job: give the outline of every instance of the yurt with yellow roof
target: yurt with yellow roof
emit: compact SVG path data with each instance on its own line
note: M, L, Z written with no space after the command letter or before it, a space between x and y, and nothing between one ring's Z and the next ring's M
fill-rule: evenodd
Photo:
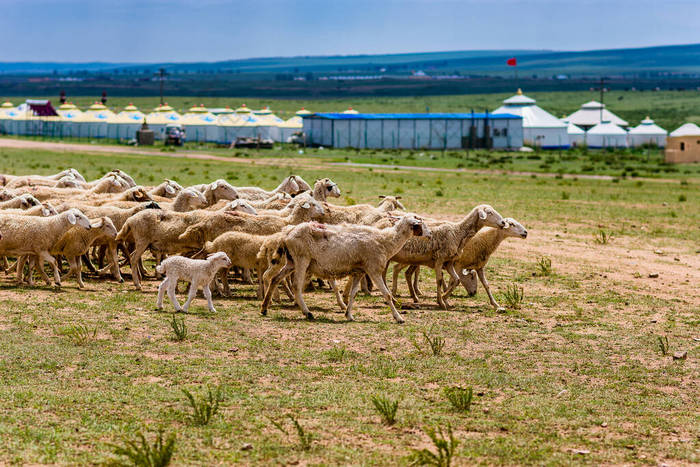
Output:
M233 128L235 135L234 140L238 137L243 137L250 138L257 137L260 125L259 118L255 115L252 112L244 103L238 108L236 109L237 125Z
M19 112L15 106L9 101L4 101L0 106L0 134L14 134L16 131L14 127L14 123L19 116Z
M133 103L129 103L122 111L108 119L107 124L107 137L111 139L122 140L130 140L135 139L137 132L143 124L145 116Z
M302 107L300 110L295 113L295 115L284 122L280 126L280 138L282 142L288 143L292 142L291 140L295 134L303 132L303 115L311 115L311 112Z
M70 137L77 136L78 132L78 125L75 123L82 119L83 113L78 107L71 102L67 102L60 105L57 109L60 118L59 135L62 137Z
M227 106L224 110L219 112L217 118L217 125L218 131L217 142L224 144L229 144L235 141L238 127L242 124L242 117L237 114L232 108Z
M77 129L77 137L82 138L107 138L107 120L114 117L114 113L100 102L95 102L84 111L81 117L74 122Z
M187 141L208 142L213 142L218 141L219 133L217 117L210 112L202 103L201 105L191 107L183 116L181 122L186 130Z
M251 113L258 119L257 136L263 139L270 139L274 141L281 141L280 125L284 123L284 120L273 114L269 107L264 107L263 109L254 111Z
M150 113L146 116L146 120L149 127L154 133L156 139L163 140L165 133L165 127L169 124L182 124L182 116L166 103L158 106Z

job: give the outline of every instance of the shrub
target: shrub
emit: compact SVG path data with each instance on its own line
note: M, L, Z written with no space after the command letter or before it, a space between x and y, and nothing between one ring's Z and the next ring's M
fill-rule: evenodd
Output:
M375 408L382 418L385 424L389 425L393 425L396 421L396 415L399 403L399 400L392 401L382 396L372 396L371 400Z
M539 258L537 264L539 271L539 275L544 276L549 276L552 271L552 263L550 258L544 256Z
M439 336L433 334L433 326L427 331L423 331L422 334L429 347L431 351L434 356L439 356L442 352L444 348L446 342L444 337ZM415 348L421 353L424 353L421 347L412 337L411 341Z
M175 433L170 434L164 442L163 437L163 432L159 431L153 444L150 445L142 433L137 433L138 440L134 441L128 440L124 440L124 446L111 445L114 453L118 456L122 456L128 458L128 463L115 462L116 465L131 465L139 467L164 467L170 464L173 455L175 450L176 438Z
M679 195L679 199L678 197L679 202L683 202L687 201L687 198L685 194L683 194Z
M570 194L567 192L563 191L561 195L561 199L564 200L569 200L570 198Z
M222 400L222 389L220 385L214 394L210 387L206 396L199 399L195 399L191 392L186 389L182 389L193 411L191 418L195 425L207 425L211 419L219 410L219 405Z
M290 414L286 415L291 421L294 427L298 437L299 441L299 448L304 451L310 450L313 440L313 434L305 431L297 419ZM271 419L270 420L275 427L285 434L289 434L282 423Z
M473 394L472 387L464 388L456 386L455 387L445 388L444 392L447 398L455 409L461 412L466 412L470 410Z
M504 298L509 308L514 309L518 309L520 308L524 298L524 291L522 287L518 287L517 284L510 284L504 292Z

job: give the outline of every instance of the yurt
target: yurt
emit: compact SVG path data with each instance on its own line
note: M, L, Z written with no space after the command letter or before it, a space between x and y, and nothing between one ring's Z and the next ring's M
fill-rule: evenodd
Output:
M236 119L235 120L235 124L232 128L235 134L234 141L236 137L258 137L258 132L259 120L245 104L243 104L235 110Z
M0 106L0 134L13 134L17 131L14 127L14 122L19 116L19 112L15 106L9 101L4 101Z
M130 102L122 111L108 119L107 124L107 137L112 139L121 140L131 140L136 138L136 132L142 127L145 117L143 113L139 111L137 107Z
M596 101L591 101L582 105L580 109L565 118L568 121L578 126L587 131L602 122L608 122L621 127L627 127L628 123L605 108L605 105Z
M280 126L280 140L286 143L291 142L290 140L295 133L303 132L303 115L310 115L311 112L302 107L303 108L296 112L294 116L284 122Z
M273 114L269 107L262 108L263 109L252 112L258 121L258 132L257 136L264 139L271 139L274 141L281 141L281 134L279 126L285 121Z
M192 106L182 117L181 122L185 128L187 140L201 142L214 142L218 140L219 134L219 130L217 126L217 117L208 111L208 109L202 104L199 106Z
M586 145L586 133L584 130L570 122L565 122L567 125L567 133L569 141L569 145L572 147L578 147Z
M647 118L641 121L640 125L629 130L628 135L629 135L628 140L630 147L638 147L644 145L653 145L662 148L666 146L666 141L667 131L655 124L654 121L647 116Z
M518 89L516 95L504 100L502 106L492 112L492 114L505 114L518 115L522 116L523 122L523 140L525 145L534 146L546 149L560 149L569 147L569 137L567 131L567 125L554 116L537 106L535 100L527 96L523 95L521 89Z
M182 116L166 103L165 104L157 106L153 111L146 116L146 121L149 127L154 133L155 139L162 140L164 137L166 124L181 124Z
M62 137L73 137L78 135L78 129L77 122L82 118L83 112L76 107L71 101L58 106L57 112L60 117L59 135Z
M588 147L593 148L627 148L627 131L612 122L604 121L587 131L586 137Z
M240 121L240 117L238 117L234 110L227 106L226 108L218 111L217 120L217 125L218 131L217 142L224 144L229 144L236 140L236 129L239 125Z
M77 137L82 138L103 138L107 137L107 120L114 117L114 113L103 104L99 102L95 102L84 112L81 117L76 120L74 124L77 129Z
M352 106L349 106L348 109L342 112L344 114L358 114L360 113L356 110L354 110Z
M683 163L700 162L700 127L693 123L687 123L670 133L666 143L665 157L665 161L669 163Z

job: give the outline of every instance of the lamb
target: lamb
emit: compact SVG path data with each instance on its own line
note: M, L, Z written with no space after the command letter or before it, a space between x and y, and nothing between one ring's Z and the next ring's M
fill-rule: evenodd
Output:
M341 193L336 183L335 183L329 178L325 178L316 180L313 190L313 198L319 201L325 202L329 196L332 197L340 197Z
M53 266L55 284L60 287L61 283L57 262L49 251L65 232L75 225L87 230L91 228L90 221L83 213L76 209L72 209L58 215L49 217L36 217L9 215L0 215L0 232L4 233L0 244L0 254L17 256L30 255L37 255L41 261L47 261ZM21 269L18 268L18 281L21 281Z
M187 188L179 192L172 203L161 203L162 208L168 208L173 211L182 212L198 209L207 206L207 200L202 193L192 188Z
M225 252L219 252L211 255L204 260L175 256L165 259L156 269L159 274L166 274L166 278L160 285L158 290L157 309L162 310L163 297L166 290L177 312L187 312L191 302L195 297L197 291L200 286L206 299L209 311L213 313L217 311L212 302L212 296L209 286L218 270L222 268L227 268L231 266L231 262ZM176 283L181 279L191 283L187 300L181 308L175 295Z
M80 289L86 287L82 279L82 262L81 257L86 254L93 243L98 240L112 240L117 236L117 231L111 220L107 217L101 217L91 223L91 228L87 230L77 227L73 227L63 234L50 250L50 253L54 256L60 255L66 258L70 266L70 270L62 279L75 275ZM20 271L23 265L19 263ZM38 269L43 274L43 268Z
M151 197L175 198L179 192L183 191L183 187L176 182L169 179L165 179L164 182L150 190L148 193Z
M209 184L202 184L189 187L202 193L206 199L207 206L211 206L221 200L234 200L239 198L239 195L236 188L235 188L223 179L219 179Z
M381 279L388 260L399 251L412 235L430 237L431 232L421 219L411 216L404 216L392 227L385 229L379 229L369 226L348 225L340 226L329 226L312 222L301 224L291 229L286 235L278 252L278 256L286 255L287 262L278 273L274 275L266 292L261 307L262 315L266 314L272 291L285 276L294 271L295 294L297 302L307 319L314 319L303 299L303 290L307 273L323 278L332 279L352 275L352 287L346 310L347 320L354 320L352 313L352 304L362 275L367 274L377 284L392 312L394 319L399 323L405 322L394 306L392 296Z
M437 302L442 309L448 309L449 304L445 300L442 293L443 287L442 268L446 268L451 277L458 280L453 263L464 245L483 227L504 228L505 222L501 215L489 205L478 205L459 223L445 222L433 228L432 239L410 239L404 246L390 261L401 264L424 265L434 269L436 278ZM414 303L418 303L418 298L410 282L408 286Z
M31 194L22 194L7 201L0 202L0 209L27 209L34 206L40 206L41 202Z
M237 190L240 197L253 201L259 201L264 200L280 192L285 192L291 195L295 195L304 191L310 190L311 188L302 178L296 175L290 175L283 180L277 188L269 192L257 187L238 187Z
M490 258L502 241L509 237L527 238L527 230L513 218L504 218L506 225L502 229L486 228L479 231L464 247L454 262L459 281L469 293L471 289L476 293L476 280L474 276L474 270L487 293L492 308L500 311L504 310L495 300L490 290L488 282L485 276L484 269ZM457 281L452 278L445 294L448 297L457 285Z

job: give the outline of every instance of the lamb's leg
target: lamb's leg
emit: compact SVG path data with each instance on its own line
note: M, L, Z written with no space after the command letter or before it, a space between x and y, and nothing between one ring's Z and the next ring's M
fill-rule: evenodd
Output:
M54 257L46 251L41 251L39 254L39 259L48 262L52 266L54 275L55 285L59 288L61 285L60 273L59 272L58 265Z
M198 284L194 279L190 284L190 286L188 296L186 301L184 305L183 306L183 310L186 314L192 301L196 296L198 288Z
M165 292L169 285L169 280L171 279L167 277L163 280L159 286L158 290L158 294L156 308L158 310L162 310L162 305L163 299Z
M505 311L505 308L501 307L495 300L492 294L487 280L484 273L484 269L481 268L476 270L478 276L481 282L485 289L491 304L493 308L499 311Z
M416 265L411 265L405 273L407 286L409 290L409 293L414 303L419 303L419 298L414 287L414 283L411 276L417 269Z
M352 313L352 308L355 297L359 289L360 284L361 276L357 275L353 275L349 281L350 287L348 301L345 316L350 321L354 321L354 317Z
M208 308L210 312L215 313L217 311L214 307L212 300L212 295L209 286L209 284L205 284L203 287L203 294L207 301Z
M228 278L229 268L223 268L220 272L220 278L222 282L223 288L223 296L228 297L231 295L229 282Z
M177 284L177 278L175 277L170 278L166 277L169 280L167 288L167 292L169 297L171 301L174 306L176 312L182 312L183 310L180 305L176 297L175 291Z
M346 311L347 307L345 303L337 285L337 283L334 278L333 280L332 277L329 281L331 287L334 292L337 302L338 306L341 308L341 312Z
M381 271L370 271L369 274L371 280L375 283L382 294L386 302L389 306L392 312L392 314L397 323L403 323L404 319L400 316L393 302L393 298L391 294L383 280L382 281Z

